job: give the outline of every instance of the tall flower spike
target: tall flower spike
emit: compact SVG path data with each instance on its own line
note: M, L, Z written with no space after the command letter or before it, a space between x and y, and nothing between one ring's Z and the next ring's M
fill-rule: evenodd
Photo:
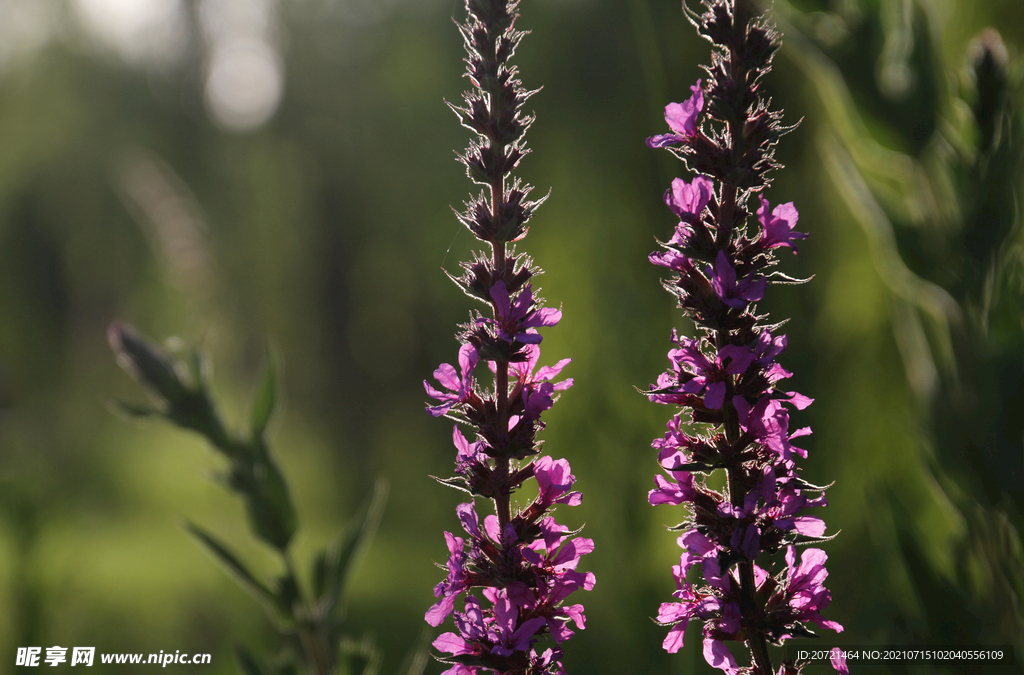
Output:
M656 620L669 630L662 647L673 654L684 647L684 632L689 621L703 621L703 654L709 664L728 673L775 675L767 646L810 634L806 622L839 632L842 626L821 616L832 597L824 587L826 554L818 548L806 548L798 559L794 544L825 540L826 526L820 518L801 514L805 508L825 506L824 490L801 480L795 461L808 455L791 441L810 432L809 427L790 431L789 407L802 410L813 401L799 393L777 391L778 383L792 375L775 361L787 347L786 336L773 336L764 316L756 314L753 306L767 291L767 271L780 247L797 252L794 241L808 236L794 230L799 216L792 202L771 208L762 194L769 184L766 172L779 166L772 156L776 142L787 130L780 125L781 112L771 111L761 93L761 81L779 44L778 36L753 11L753 0L703 0L703 14L685 10L700 34L715 45L706 83L698 81L686 102L668 104L665 117L671 132L647 139L648 147L668 149L697 174L690 182L676 178L664 199L679 221L672 238L649 261L675 272L665 284L698 330L695 338L672 336L671 367L647 393L652 401L683 408L668 424L668 432L653 443L665 475L658 474L648 500L653 505L687 505L690 515L677 542L684 551L673 571L676 601L662 604ZM727 489L722 494L708 487L707 475L721 468L727 473ZM750 665L741 667L727 643L744 642L750 653ZM804 663L785 663L781 672L798 673ZM844 660L831 660L838 671L847 672ZM747 206L757 198L756 221Z
M457 423L453 433L456 476L440 482L469 493L473 499L456 507L463 536L445 532L447 576L433 589L437 602L425 613L425 620L436 628L453 615L456 632L444 632L432 644L450 667L444 675L475 675L494 672L510 675L564 675L559 645L585 626L583 605L566 603L573 591L594 588L594 574L577 570L582 556L593 550L593 543L557 523L551 513L557 505L576 506L582 502L567 460L542 456L536 435L544 427L541 416L572 383L571 379L556 380L571 359L539 367L541 330L559 324L561 310L544 307L530 280L540 272L528 257L507 245L526 236L527 223L542 200L527 201L531 188L509 175L527 152L523 136L533 119L522 112L529 94L517 78L516 68L508 63L524 33L515 30L516 0L466 0L467 19L460 27L467 53L467 73L474 88L464 94L463 106L451 106L464 125L478 136L459 157L471 179L484 190L467 202L458 219L491 250L476 253L472 261L461 264L463 275L452 278L466 294L486 304L485 312L475 312L459 334L458 367L443 363L434 373L437 385L424 381L426 393L438 403L426 407L431 416L448 416L469 429L465 436ZM529 480L536 480L538 497L523 508L513 508L511 494ZM494 382L485 388L477 378L477 365L485 360ZM478 516L478 497L493 502L494 515ZM557 644L546 649L535 647L546 634Z

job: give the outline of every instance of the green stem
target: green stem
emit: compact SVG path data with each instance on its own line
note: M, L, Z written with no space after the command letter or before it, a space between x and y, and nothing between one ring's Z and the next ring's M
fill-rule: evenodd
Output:
M298 594L298 602L291 608L298 636L303 652L304 661L309 675L333 675L336 655L332 654L328 630L322 616L312 613L299 584L299 580L290 551L286 550L281 553L287 573Z

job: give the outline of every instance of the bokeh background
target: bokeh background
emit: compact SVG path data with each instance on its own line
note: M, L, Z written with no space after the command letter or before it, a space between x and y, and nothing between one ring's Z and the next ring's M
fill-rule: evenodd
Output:
M442 274L470 256L474 241L450 211L471 188L454 156L469 137L445 105L465 88L453 0L1 0L0 5L0 672L12 672L17 646L96 646L100 652L211 651L213 665L176 670L233 674L233 644L272 653L277 638L255 604L178 526L186 518L225 539L262 574L275 574L274 559L248 536L240 502L207 478L223 465L201 440L161 422L129 423L109 412L109 399L144 400L144 394L117 366L104 338L109 321L123 319L153 337L201 346L214 362L213 386L226 418L241 425L269 343L282 361L286 410L274 423L273 447L290 482L301 519L298 560L335 537L381 476L392 486L380 529L350 587L347 626L352 636L372 636L383 657L381 673L402 673L425 634L423 622L460 495L429 479L452 474L451 426L424 413L423 378L455 356L454 329L473 305ZM787 324L792 387L817 399L795 422L814 427L803 476L815 484L835 482L824 517L838 537L828 544L832 617L847 627L838 644L1022 645L1020 524L1024 358L1021 317L1019 47L1024 44L1024 5L1017 0L776 0L771 5L786 42L765 85L789 122L804 121L778 148L783 169L767 193L773 203L794 200L809 236L797 257L782 253L784 271L811 284L772 287L762 307ZM585 502L559 516L597 541L585 563L599 581L585 601L589 626L566 646L569 673L707 673L694 626L678 656L659 650L664 631L650 620L673 589L670 568L680 553L666 527L683 516L645 503L657 465L650 444L672 412L637 394L665 368L670 327L687 327L645 257L675 224L661 193L684 169L667 154L646 149L643 139L663 129L662 106L687 94L710 55L674 1L525 0L519 26L532 31L515 57L537 116L520 174L549 196L524 243L542 269L543 294L565 317L544 339L545 363L569 356L575 384L547 416L546 451L570 460ZM891 663L859 672L970 672Z

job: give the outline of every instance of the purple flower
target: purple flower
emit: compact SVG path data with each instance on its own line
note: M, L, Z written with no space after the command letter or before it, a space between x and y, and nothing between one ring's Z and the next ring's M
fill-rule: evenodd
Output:
M697 595L688 582L680 581L678 576L679 588L673 595L681 601L673 603L664 603L660 606L656 621L663 625L668 625L672 627L663 643L663 648L670 653L675 653L684 646L684 633L690 619L694 617L705 619L712 612L721 608L721 600L713 595Z
M434 596L441 599L425 613L425 619L428 624L435 627L441 624L452 611L456 597L468 588L468 579L465 568L466 557L463 547L465 541L446 532L444 534L449 551L449 559L447 565L448 575L446 579L435 586Z
M539 346L530 344L525 347L526 361L509 363L510 376L515 376L522 388L544 382L549 382L559 375L563 368L573 360L569 358L560 360L553 366L545 366L533 373L539 360L540 350ZM573 383L572 377L552 385L552 390L563 391L571 387Z
M741 309L750 302L761 300L764 295L767 284L767 279L758 275L752 275L737 282L737 276L724 251L719 251L714 268L708 266L705 272L717 296L727 305L737 309Z
M673 329L672 338L678 347L669 352L669 358L674 370L662 374L649 397L652 402L687 405L691 403L688 395L703 395L703 405L710 410L721 409L727 390L725 380L729 375L741 375L756 357L749 348L729 345L720 350L713 363L702 351L700 338L680 338Z
M685 532L678 538L677 544L684 549L678 568L673 566L675 576L685 579L687 573L691 566L701 562L710 556L715 556L722 549L705 535L694 528Z
M684 221L690 223L702 213L713 195L713 184L711 180L703 176L696 176L690 184L679 178L673 180L671 189L665 192L665 201L672 211Z
M543 338L534 328L557 325L561 318L561 311L553 308L536 308L531 286L527 284L518 294L514 302L511 300L504 281L498 280L491 289L490 295L495 304L496 314L495 319L480 319L481 322L494 323L498 326L498 337L507 342L517 341L524 344L539 344Z
M691 87L692 96L684 103L669 103L665 109L665 119L673 133L654 136L646 140L649 148L661 148L685 142L696 134L696 120L704 105L703 92L701 88L701 80L698 80L696 85Z
M815 548L805 549L801 556L799 565L796 565L796 556L795 547L789 546L786 551L787 575L788 584L784 592L785 607L779 611L791 621L813 621L823 628L828 628L837 632L843 632L843 626L836 622L824 619L820 613L831 601L831 595L822 583L829 576L824 564L827 559L825 552Z
M543 366L535 374L533 371L539 359L540 350L539 345L526 345L524 350L526 361L509 363L509 376L517 378L512 398L518 393L523 401L523 415L510 417L509 428L510 432L523 417L530 423L535 422L543 412L551 408L557 397L555 392L569 389L574 383L572 377L558 382L551 382L572 359L561 360L553 366ZM492 370L496 369L496 364L491 363Z
M790 440L800 436L809 435L812 430L808 427L801 428L790 434L788 430L789 414L782 404L791 404L799 410L806 408L814 400L795 392L786 392L787 399L764 396L752 408L742 396L733 397L733 403L739 417L741 429L752 434L785 461L791 461L792 453L806 458L807 451L790 444Z
M561 657L561 651L549 648L538 656L535 651L531 651L530 655L531 675L565 675L562 665L557 659Z
M777 247L789 247L794 253L798 252L793 240L806 238L808 234L794 231L798 218L798 213L792 202L776 206L769 216L769 203L767 199L760 197L761 207L756 211L763 228L763 233L760 242L761 246L767 249Z
M486 454L483 450L485 444L481 441L477 441L471 444L462 434L456 424L453 429L453 442L457 450L456 461L456 472L465 475L469 475L473 473L475 468L484 465L486 461Z
M433 388L425 379L424 386L428 395L442 402L440 405L428 407L427 411L433 416L437 417L446 414L453 406L467 401L473 389L473 371L479 360L479 356L476 349L471 344L463 344L459 351L460 374L456 373L455 368L449 364L442 364L434 371L434 376L441 385L449 391L443 392Z
M678 251L670 248L668 250L652 252L649 256L649 261L653 264L669 268L678 271L682 271L690 266L689 258ZM681 222L669 244L684 245L689 236L690 232L688 227Z
M676 505L693 501L697 495L693 485L693 475L686 471L666 471L673 478L669 481L659 474L655 475L656 488L651 490L648 498L651 505L667 504Z
M490 636L494 643L490 653L500 656L509 656L515 651L525 651L529 650L534 635L546 622L544 618L538 617L527 620L521 625L517 625L518 617L518 611L508 598L503 590L485 589L484 593L494 604L494 614L495 622L491 629Z
M564 459L554 460L545 455L533 463L533 471L539 487L538 502L544 510L557 503L573 506L580 505L583 496L578 492L569 491L577 479L571 473L569 462Z

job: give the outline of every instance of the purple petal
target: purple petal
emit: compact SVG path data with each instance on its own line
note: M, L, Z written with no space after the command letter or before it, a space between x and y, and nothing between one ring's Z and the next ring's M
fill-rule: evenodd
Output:
M572 361L570 357L559 361L553 366L545 366L539 369L532 379L536 382L545 381L549 381L558 376L562 369Z
M474 509L474 502L459 504L456 508L456 513L463 527L467 533L477 538L481 537L478 517Z
M425 621L433 627L439 626L453 610L456 595L453 595L442 598L425 613Z
M433 641L432 645L436 650L456 655L471 654L473 651L469 644L461 637L451 632L448 632L441 635Z
M497 315L502 318L508 318L511 311L511 305L509 295L505 284L503 280L498 280L491 288L489 294L495 303Z
M800 534L813 537L820 537L824 535L826 530L826 525L824 521L818 518L807 516L800 516L793 519L794 525L794 529Z
M726 386L724 382L713 382L707 386L707 392L704 399L704 404L706 408L713 410L717 410L721 408L723 404L726 391Z
M754 361L756 357L749 347L734 345L726 345L720 350L718 359L720 363L724 363L726 359L731 360L730 364L726 367L725 372L731 375L740 375L744 373L749 365Z
M461 388L461 382L454 367L449 364L445 363L439 366L433 373L434 377L441 385L450 390L457 391Z
M738 633L741 628L741 622L742 614L738 603L733 602L724 605L722 609L723 611L722 617L718 622L718 629L727 633Z
M798 410L802 410L809 406L815 400L796 392L785 392L785 394L789 399L783 399L785 402L793 404Z
M585 629L586 618L584 612L584 606L581 604L574 604L576 605L566 606L561 608L565 615L574 622L578 629L582 630Z
M743 290L740 294L740 297L751 302L755 302L762 299L766 290L767 280L765 277L760 277L752 281L748 278L743 282Z
M701 214L709 202L712 194L713 184L709 179L703 176L697 176L690 184L679 178L673 180L671 190L666 193L666 203L675 214L690 221Z
M849 671L846 662L845 656L839 647L832 648L831 657L831 664L835 670L846 675L849 675Z
M723 642L705 636L703 646L704 646L703 653L708 664L725 672L730 675L736 673L739 669L738 665L728 648Z
M698 80L696 85L691 87L692 96L684 103L670 103L665 110L665 119L671 129L678 134L684 136L693 136L696 132L696 119L704 104L701 80Z
M686 139L674 133L670 133L649 137L646 141L647 146L653 149L662 148L677 144Z
M679 623L673 626L663 642L662 647L669 653L677 653L684 645L684 636L688 621L684 619Z

